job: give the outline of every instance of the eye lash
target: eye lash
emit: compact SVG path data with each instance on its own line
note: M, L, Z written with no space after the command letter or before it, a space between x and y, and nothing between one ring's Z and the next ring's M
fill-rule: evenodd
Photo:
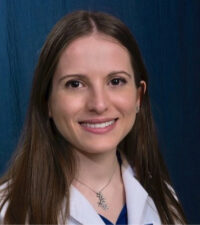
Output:
M127 83L127 80L124 78L120 78L118 79L124 83Z
M68 87L69 87L72 82L72 80L65 82L65 86Z
M127 80L124 78L119 77L115 77L111 79L110 82L112 82L114 80L119 80L119 84L117 85L118 84L112 86L119 86L127 83Z
M78 84L82 84L81 81L74 79L72 80L70 80L65 83L65 85L68 89L68 87L71 88L76 88L79 86L76 87L72 85L73 83L74 81L74 83L77 82Z

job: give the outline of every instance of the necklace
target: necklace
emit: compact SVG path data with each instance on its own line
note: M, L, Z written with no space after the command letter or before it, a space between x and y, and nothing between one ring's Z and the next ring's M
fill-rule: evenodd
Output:
M88 185L81 181L75 177L76 180L81 184L85 186L91 190L91 191L95 193L97 198L98 198L98 203L97 201L98 207L100 207L104 210L105 210L109 209L108 204L107 206L106 200L102 192L110 183L111 181L117 166L117 164L116 162L116 166L115 166L111 175L111 176L106 184L98 191L96 191Z

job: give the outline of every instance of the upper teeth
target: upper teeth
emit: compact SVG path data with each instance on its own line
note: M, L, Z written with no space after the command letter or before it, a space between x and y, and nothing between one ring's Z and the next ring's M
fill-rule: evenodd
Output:
M84 123L81 125L86 126L92 128L103 128L109 126L115 122L115 120L111 120L113 121L110 121L102 123L94 123L96 124L92 123Z

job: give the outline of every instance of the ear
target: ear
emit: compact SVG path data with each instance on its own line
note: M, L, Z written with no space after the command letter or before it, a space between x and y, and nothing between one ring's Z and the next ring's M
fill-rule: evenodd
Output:
M146 90L146 82L142 80L140 81L140 85L137 90L137 107L140 108L141 103L143 95L145 94Z
M146 82L142 80L140 82L140 88L142 89L143 93L140 93L144 95L146 91Z
M48 101L48 114L49 118L52 118L52 114L50 104Z

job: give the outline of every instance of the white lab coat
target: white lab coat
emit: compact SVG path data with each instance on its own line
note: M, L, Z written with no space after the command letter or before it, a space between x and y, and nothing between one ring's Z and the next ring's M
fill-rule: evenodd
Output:
M122 172L122 176L124 184L126 196L126 200L128 217L128 224L130 225L134 224L135 225L161 225L161 223L157 210L153 201L146 191L141 185L134 177L134 173L132 169L124 158L121 166ZM106 225L89 202L74 186L71 186L70 191L70 215L67 221L63 221L60 216L60 224L75 225ZM6 211L7 203L0 213L0 223L1 225Z
M124 184L126 196L126 200L128 215L128 224L133 225L131 224L140 225L160 225L161 223L157 210L153 201L146 191L136 179L134 176L134 173L132 169L124 158L121 166L122 172L122 176ZM79 224L88 225L106 225L103 221L92 206L84 196L73 186L71 186L70 211L70 216L67 223L69 225L81 225Z

